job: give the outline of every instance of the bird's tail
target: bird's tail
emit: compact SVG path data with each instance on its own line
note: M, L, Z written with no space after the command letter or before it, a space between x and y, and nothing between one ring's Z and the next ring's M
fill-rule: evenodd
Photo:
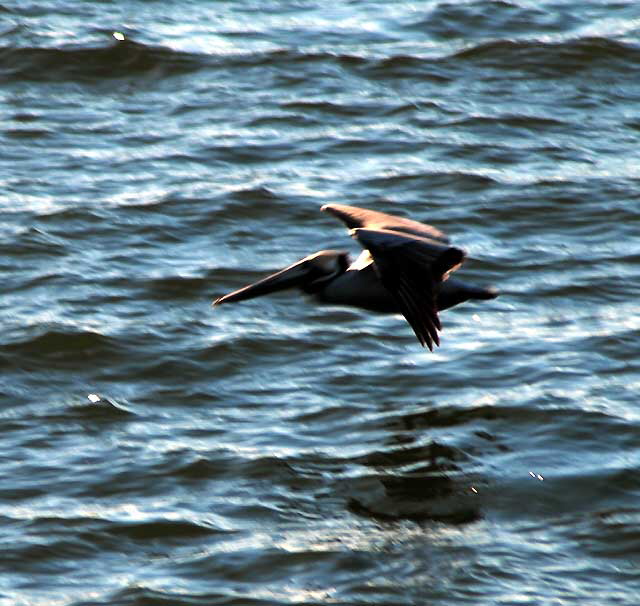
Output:
M463 302L471 299L482 300L494 299L499 295L499 291L494 287L484 287L465 282L456 278L451 277L443 283L437 297L437 306L439 310L444 310Z

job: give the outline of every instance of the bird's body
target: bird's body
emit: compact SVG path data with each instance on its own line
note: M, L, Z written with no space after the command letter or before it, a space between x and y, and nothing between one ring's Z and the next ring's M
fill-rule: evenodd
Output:
M383 286L372 263L361 269L354 269L350 267L343 273L337 276L326 285L316 296L319 301L332 304L353 306L372 311L386 313L399 313L398 307L390 292Z
M322 208L344 221L352 234L363 246L362 254L352 263L347 252L334 250L319 251L259 281L217 299L213 305L244 300L296 286L323 303L353 306L381 313L402 313L414 330L420 342L432 349L434 343L439 344L438 332L441 328L437 312L451 307L469 299L491 299L498 295L495 289L474 286L448 276L461 265L465 256L463 250L450 246L447 236L435 228L415 221L346 205L327 205Z

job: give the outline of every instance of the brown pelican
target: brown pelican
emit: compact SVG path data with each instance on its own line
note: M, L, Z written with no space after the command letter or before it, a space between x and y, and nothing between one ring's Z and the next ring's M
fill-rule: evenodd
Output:
M259 281L216 299L212 305L241 301L296 286L322 302L360 307L369 310L388 313L401 313L412 327L420 343L432 350L434 344L439 345L438 332L441 328L438 312L470 299L493 299L499 294L495 289L474 286L448 276L463 263L466 254L461 249L451 246L446 235L432 226L378 212L345 205L327 204L320 209L340 218L364 249L358 258L352 263L347 252L335 250L323 250L310 255Z

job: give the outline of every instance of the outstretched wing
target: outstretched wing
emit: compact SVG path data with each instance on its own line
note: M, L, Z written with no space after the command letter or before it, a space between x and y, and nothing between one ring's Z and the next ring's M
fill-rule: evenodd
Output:
M430 239L443 244L449 244L449 239L444 233L432 226L416 221L379 212L346 205L328 204L323 206L320 210L328 212L342 220L349 229L363 228L377 230L390 230Z
M400 310L413 329L420 343L433 351L433 344L440 345L438 332L441 328L436 305L436 297L439 284L464 261L465 253L461 250L432 240L393 230L356 228L351 230L352 235L372 254L376 270L383 284L395 299Z

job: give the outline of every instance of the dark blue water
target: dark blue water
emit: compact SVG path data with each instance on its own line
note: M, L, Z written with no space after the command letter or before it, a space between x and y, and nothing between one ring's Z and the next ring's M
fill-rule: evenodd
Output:
M0 289L0 479L0 605L97 606L332 604L367 605L638 605L640 593L640 314L640 6L635 2L403 2L255 2L54 1L4 3L0 8ZM293 292L212 309L211 300L322 248L358 248L337 220L318 211L324 202L363 206L435 224L470 255L458 277L501 289L498 300L465 304L443 313L442 346L433 354L421 348L404 318L316 304Z

